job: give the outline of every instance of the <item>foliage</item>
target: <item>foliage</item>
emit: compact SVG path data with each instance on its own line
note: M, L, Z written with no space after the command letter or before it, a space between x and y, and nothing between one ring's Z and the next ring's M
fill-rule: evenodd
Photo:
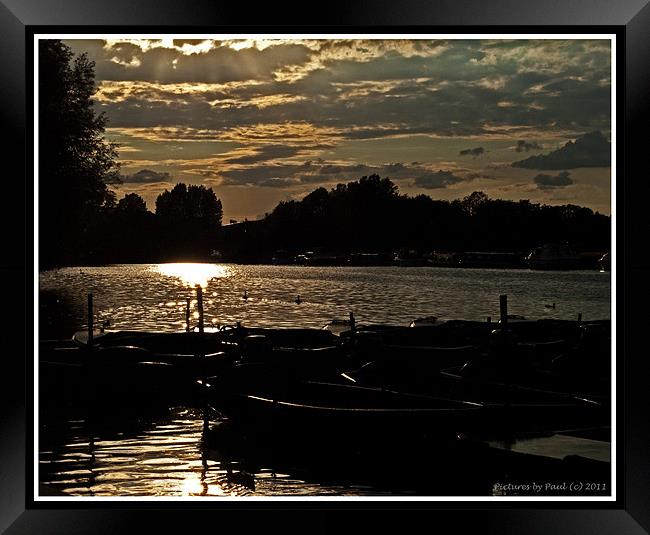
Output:
M73 52L59 40L39 40L39 81L38 85L39 103L39 150L38 189L40 228L40 259L42 266L78 261L83 250L87 249L93 239L91 231L102 210L113 205L115 197L107 185L118 181L115 146L104 139L106 116L95 113L92 98L96 90L95 85L94 64L83 54L73 59Z
M299 253L308 250L335 253L364 252L394 252L405 248L425 253L436 250L452 252L475 251L500 251L527 252L539 245L549 242L568 241L580 251L607 251L610 246L610 218L586 208L572 205L550 206L532 203L528 200L514 201L491 199L483 192L474 192L461 200L436 200L424 195L412 197L399 194L397 186L388 179L374 175L346 184L339 184L330 190L318 188L299 201L280 202L270 215L255 225L248 225L246 232L229 231L224 247L227 252L235 251L231 259L266 260L277 250Z

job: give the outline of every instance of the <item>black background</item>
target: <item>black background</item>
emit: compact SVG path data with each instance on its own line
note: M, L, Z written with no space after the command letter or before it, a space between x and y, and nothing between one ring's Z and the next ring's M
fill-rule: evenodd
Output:
M574 0L570 2L518 0L483 2L477 0L399 1L305 3L289 6L199 1L68 1L0 0L0 56L2 79L0 86L0 118L4 131L1 205L3 237L0 252L0 276L3 283L0 364L0 529L9 533L124 533L138 530L176 532L249 529L253 521L262 523L257 529L363 529L340 519L337 510L366 510L363 523L374 519L405 531L500 533L643 533L650 528L650 408L647 397L649 351L644 336L648 298L648 222L645 208L649 198L645 143L649 122L650 9L645 0ZM31 146L33 33L111 32L230 33L255 31L273 33L309 32L474 33L617 33L618 69L616 218L618 227L616 270L617 296L618 488L618 503L546 502L455 503L447 502L196 502L32 502L33 461L31 405L33 345L34 280L33 263L33 155ZM318 522L299 520L294 517L296 510L320 510ZM245 513L256 510L262 514L252 516Z

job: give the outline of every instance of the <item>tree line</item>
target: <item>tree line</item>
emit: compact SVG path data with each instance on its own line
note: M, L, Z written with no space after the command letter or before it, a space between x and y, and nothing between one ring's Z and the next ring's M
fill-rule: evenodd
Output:
M261 260L279 250L296 253L308 250L335 253L365 252L369 253L392 252L407 248L421 254L430 252L497 251L510 252L527 251L544 243L568 242L579 251L608 251L610 246L610 218L589 208L572 205L552 206L533 203L528 200L513 201L489 198L484 192L474 192L462 199L450 201L433 199L426 195L409 196L399 194L398 187L388 178L371 175L328 190L321 186L299 201L281 201L272 212L261 221L248 224L246 231L225 233L221 241L226 254L232 253L232 260Z

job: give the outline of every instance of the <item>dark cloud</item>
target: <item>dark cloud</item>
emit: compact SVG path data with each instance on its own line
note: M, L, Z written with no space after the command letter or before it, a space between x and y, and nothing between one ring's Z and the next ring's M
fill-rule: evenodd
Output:
M461 150L459 153L460 156L470 155L474 157L480 156L484 154L486 150L482 147L475 147L477 148L467 149Z
M450 185L464 181L461 177L455 175L450 171L440 170L436 172L424 174L416 178L413 185L427 189L435 189L444 188Z
M546 155L532 156L524 160L517 161L512 164L513 167L548 170L567 169L586 167L608 167L611 163L610 155L611 145L600 131L595 131L584 135L578 138L574 142L570 141L560 148Z
M172 43L176 46L181 46L184 44L196 45L204 42L206 40L204 39L174 39Z
M539 129L585 131L609 128L610 92L609 52L607 42L572 40L490 42L477 40L428 42L410 41L403 52L383 40L370 43L349 40L323 42L319 52L298 43L288 43L259 50L255 47L236 50L222 45L206 52L187 55L172 48L151 48L145 51L131 43L121 43L108 48L96 45L102 41L85 41L74 49L88 48L92 59L97 60L97 80L160 82L159 86L128 93L115 90L114 98L100 103L113 127L192 125L196 128L221 131L242 126L300 120L319 126L339 128L345 138L368 139L419 133L453 136L486 134L487 129L516 125ZM165 85L179 82L220 84L197 93ZM282 78L280 72L302 72L302 78ZM359 58L374 48L383 51L379 56ZM274 94L277 98L271 103L262 100Z
M534 142L528 142L524 140L518 140L515 149L516 152L527 152L531 150L541 150L542 148L538 143Z
M261 181L257 182L256 186L269 187L276 187L281 188L297 184L295 182L295 181L288 179L272 178L261 180Z
M222 178L222 185L280 187L288 187L300 184L329 184L353 181L363 176L377 174L397 182L410 181L412 185L426 189L443 188L456 183L481 178L492 178L482 173L469 172L462 170L458 175L456 171L442 170L434 171L423 165L413 165L400 162L380 165L331 163L319 159L302 163L261 164L245 169L228 169L218 173Z
M262 184L268 186L271 184L278 185L289 185L293 183L291 179L304 167L300 164L288 164L260 164L250 168L232 169L222 171L218 174L222 177L222 185L254 186ZM283 184L277 181L281 179L287 181Z
M168 172L158 172L147 169L143 169L131 175L122 175L121 179L123 183L145 183L168 182L172 179Z
M497 177L483 173L472 172L474 173L468 173L464 175L463 174L463 179L467 181L469 181L479 179L486 179L493 180Z
M229 164L248 164L266 161L275 159L291 157L299 153L304 148L284 145L266 145L264 146L255 148L253 153L229 158L223 161Z
M568 186L574 183L573 179L570 178L570 173L567 171L563 171L557 175L551 176L553 175L539 174L534 177L534 181L538 188L542 190L552 190Z

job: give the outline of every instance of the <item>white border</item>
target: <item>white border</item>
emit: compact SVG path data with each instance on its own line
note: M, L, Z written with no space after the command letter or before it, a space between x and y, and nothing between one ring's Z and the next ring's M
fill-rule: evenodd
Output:
M167 33L143 34L34 34L34 250L34 304L38 303L39 287L38 256L38 45L38 39L157 39L170 38L217 39L221 40L254 38L273 39L408 39L415 40L438 39L454 40L503 39L541 39L566 40L608 39L611 45L611 178L610 182L611 226L611 288L611 319L612 323L611 342L611 458L611 496L557 496L423 496L410 497L361 496L357 497L333 496L290 496L207 497L185 496L139 497L129 496L102 497L70 496L39 496L38 411L38 331L38 306L34 307L34 418L34 477L33 498L35 502L120 502L137 501L154 503L171 501L197 503L203 501L219 502L240 501L254 502L261 501L293 502L298 501L366 501L475 502L616 502L617 491L616 440L616 294L616 140L616 110L617 98L616 75L616 34L400 34L348 34L344 33L298 34L253 33L237 34L171 34Z

